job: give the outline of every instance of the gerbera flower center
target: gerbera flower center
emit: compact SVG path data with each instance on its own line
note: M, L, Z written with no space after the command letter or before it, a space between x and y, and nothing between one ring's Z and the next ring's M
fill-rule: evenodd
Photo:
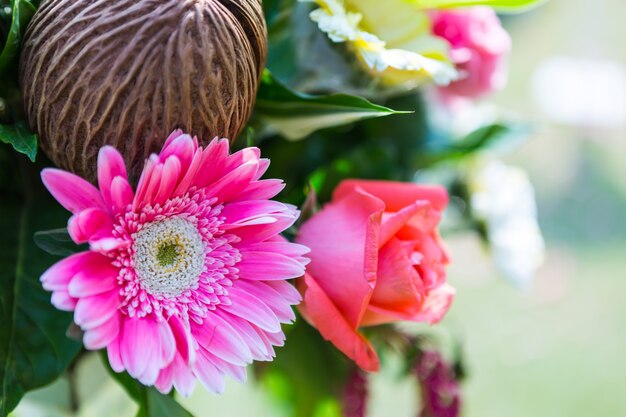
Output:
M194 224L181 217L173 217L165 220L147 224L135 234L133 239L135 248L133 261L136 273L142 285L149 294L162 296L173 297L197 285L200 275L204 269L205 257L205 246L201 235Z

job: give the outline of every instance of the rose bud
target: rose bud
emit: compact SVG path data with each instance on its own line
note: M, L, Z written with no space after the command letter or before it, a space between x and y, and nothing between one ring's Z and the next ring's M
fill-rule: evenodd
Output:
M445 267L448 263L448 257L437 229L441 214L449 201L445 188L405 183L382 181L345 180L336 188L331 202L302 225L296 241L311 248L310 263L300 288L304 295L304 304L300 306L303 316L328 340L365 370L376 371L379 367L378 357L370 344L359 331L359 327L389 323L401 320L432 323L438 323L449 309L455 290L446 283Z
M446 9L432 13L433 33L447 40L451 46L450 56L460 73L460 79L445 87L439 89L446 98L462 97L474 99L503 88L507 80L507 71L505 63L505 58L511 48L511 39L507 32L503 29L495 12L490 7L474 7L462 9Z

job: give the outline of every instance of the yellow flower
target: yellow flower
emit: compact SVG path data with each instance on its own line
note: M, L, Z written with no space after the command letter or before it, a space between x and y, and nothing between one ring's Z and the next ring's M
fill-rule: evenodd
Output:
M347 43L367 69L388 85L410 84L417 85L431 80L440 85L446 85L458 78L458 74L448 56L448 45L446 41L431 34L430 21L426 13L414 4L404 0L299 0L305 2L314 2L320 7L310 13L310 17L333 42Z

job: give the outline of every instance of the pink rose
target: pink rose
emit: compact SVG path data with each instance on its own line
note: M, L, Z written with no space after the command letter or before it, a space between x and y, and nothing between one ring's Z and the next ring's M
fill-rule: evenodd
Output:
M452 95L468 98L476 98L486 94L503 88L507 80L507 71L504 58L511 49L511 39L507 32L503 29L495 12L490 7L474 7L462 9L448 9L431 13L434 34L447 40L451 46L450 57L461 74L461 79L441 89L444 96Z
M449 200L445 188L423 186L415 184L381 181L345 180L335 190L332 201L302 226L297 241L311 249L309 265L300 289L304 295L304 302L300 307L303 315L328 340L365 370L376 371L379 367L378 357L370 344L359 331L360 327L404 320L433 323L440 321L447 311L454 295L454 289L446 283L445 270L448 259L437 229L441 214Z

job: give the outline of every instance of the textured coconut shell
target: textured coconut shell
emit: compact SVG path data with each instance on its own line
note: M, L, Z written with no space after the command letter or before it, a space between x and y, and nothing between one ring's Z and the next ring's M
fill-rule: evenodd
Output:
M28 27L21 57L20 79L29 125L38 133L42 148L55 164L90 179L95 180L97 152L103 144L113 145L123 154L135 179L146 157L160 148L171 131L178 128L198 136L204 144L216 136L235 139L250 116L267 50L266 28L260 0L44 0Z

